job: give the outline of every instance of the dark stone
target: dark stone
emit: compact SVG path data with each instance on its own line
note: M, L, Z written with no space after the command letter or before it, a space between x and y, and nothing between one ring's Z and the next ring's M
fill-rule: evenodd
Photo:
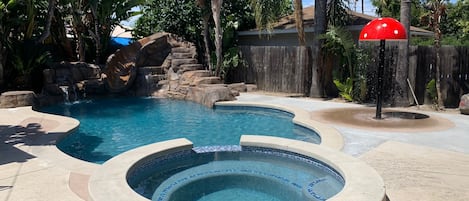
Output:
M466 94L462 96L460 102L459 107L461 114L464 114L469 115L469 94Z
M235 90L239 92L246 92L247 90L247 85L246 87L245 83L232 83L234 84L229 84L228 86L231 90Z
M204 105L208 107L213 107L214 103L220 101L230 101L235 100L235 98L230 89L226 87L189 87L186 99L187 100L193 101Z

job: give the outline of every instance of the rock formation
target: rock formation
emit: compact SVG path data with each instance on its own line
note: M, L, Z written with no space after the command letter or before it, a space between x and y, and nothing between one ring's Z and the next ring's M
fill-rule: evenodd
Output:
M106 84L110 92L125 92L141 96L155 96L159 97L183 99L195 101L210 107L217 101L235 99L231 89L224 85L220 85L222 82L219 77L213 77L209 71L205 70L203 65L198 63L197 56L197 50L194 44L183 40L173 34L167 33L157 33L121 49L109 57L105 71L107 78Z
M58 63L43 71L45 79L45 86L43 91L45 95L58 97L67 96L74 100L87 94L94 94L117 93L126 95L147 96L152 96L190 100L195 101L210 107L217 101L232 100L241 91L246 91L246 87L243 83L230 86L223 84L221 78L212 76L210 72L204 69L203 65L198 63L197 56L197 50L194 44L183 40L175 35L162 32L146 37L120 49L110 56L103 71L99 66L78 62L73 63L67 62Z

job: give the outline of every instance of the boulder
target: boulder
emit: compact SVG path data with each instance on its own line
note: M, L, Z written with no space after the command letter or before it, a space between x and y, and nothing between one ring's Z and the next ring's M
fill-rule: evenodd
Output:
M469 115L469 94L466 94L462 96L460 102L459 107L461 114L464 114Z
M247 92L250 92L257 91L257 85L253 84L246 84L247 90Z
M208 107L213 107L214 103L220 101L228 101L235 100L235 98L230 89L226 87L220 86L215 86L213 87L189 87L187 92L186 99L187 100L193 101L204 105Z
M222 83L220 77L197 77L189 84L192 86L197 86L203 84L220 84Z
M210 72L206 70L198 70L194 71L191 71L185 72L181 75L180 80L181 85L188 85L193 82L195 78L202 77L208 77L210 76Z
M0 107L3 108L10 108L26 106L34 106L35 104L35 93L31 91L9 91L1 94L0 99Z
M234 84L229 84L228 86L231 90L235 90L239 92L245 92L247 91L247 87L246 87L245 83L232 83Z

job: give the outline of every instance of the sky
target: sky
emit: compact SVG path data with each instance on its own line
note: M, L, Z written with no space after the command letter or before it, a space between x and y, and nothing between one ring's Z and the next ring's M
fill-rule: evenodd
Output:
M371 0L364 0L364 13L369 15L376 16L375 11L375 9L371 3ZM311 6L314 5L314 0L302 0L303 4L303 7ZM356 1L356 11L361 13L361 0L360 0ZM352 4L348 7L352 10L354 10L355 6L354 4ZM353 2L352 0L351 2Z
M376 16L375 11L375 7L372 5L371 0L364 0L364 13L372 16ZM314 5L314 0L302 0L303 4L303 7L305 7ZM362 13L361 6L361 0L357 0L359 1L356 1L356 10L354 11ZM348 7L352 10L354 10L355 6L354 4L352 4ZM457 0L450 0L451 3L455 3ZM353 2L352 0L351 2Z

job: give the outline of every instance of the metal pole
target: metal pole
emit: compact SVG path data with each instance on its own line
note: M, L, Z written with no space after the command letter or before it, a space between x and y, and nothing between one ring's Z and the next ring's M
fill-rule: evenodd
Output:
M385 45L385 41L383 38L381 41L380 39L379 59L379 65L377 71L378 80L377 85L377 101L376 112L376 116L375 118L379 120L382 119L381 112L382 108L383 90L383 81L384 67Z

